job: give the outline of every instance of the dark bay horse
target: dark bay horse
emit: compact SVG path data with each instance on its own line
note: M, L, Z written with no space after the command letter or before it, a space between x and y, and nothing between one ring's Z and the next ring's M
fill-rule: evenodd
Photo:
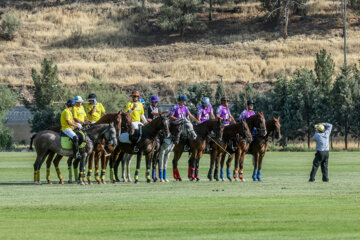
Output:
M41 184L40 179L40 169L42 164L45 160L48 154L52 152L64 156L72 156L73 152L72 149L66 150L61 147L60 134L56 132L49 130L45 130L36 134L36 136L34 139L34 145L36 149L37 157L34 164L34 180L35 184ZM80 160L80 176L81 184L84 185L85 183L85 177L86 163L89 156L93 150L94 144L103 134L107 135L107 140L115 142L117 141L116 136L116 130L112 124L100 124L102 125L93 126L83 131L85 132L86 138L86 142L85 147L80 149L79 151L81 155Z
M188 176L192 182L194 180L200 181L199 174L199 165L200 159L204 150L206 146L206 140L213 130L216 136L216 140L219 141L222 137L223 132L224 128L224 121L219 119L215 120L209 120L193 127L197 136L194 140L189 139L190 155L189 163ZM173 176L176 181L182 181L179 171L177 167L178 161L181 157L181 156L184 151L184 144L180 142L174 148L174 156L172 161L173 165Z
M210 166L208 174L208 179L212 182L212 172L214 168L214 164L216 163L214 174L214 179L219 182L218 174L219 170L220 160L223 154L226 155L224 150L226 150L231 140L234 142L236 141L241 144L242 142L249 143L252 141L251 133L245 120L243 120L238 123L226 126L224 128L222 141L216 143L212 141L210 143L211 150L210 151ZM224 181L224 173L223 168L221 168L220 177ZM232 147L231 145L227 151L231 151ZM236 151L237 154L241 154L241 152ZM240 151L243 149L240 146Z
M249 153L253 155L253 162L254 166L253 175L252 174L253 181L262 181L261 175L262 161L267 150L268 146L269 139L275 132L275 138L280 140L281 136L281 130L280 117L277 118L273 117L273 119L266 121L266 125L267 133L264 137L260 136L258 137L250 144Z
M231 173L231 163L234 156L235 156L235 167L233 175L236 182L239 176L241 181L245 181L243 173L243 167L245 156L251 143L240 139L236 139L235 144L235 150L229 147L227 149L230 154L226 163L227 167L227 178L232 182ZM251 131L255 128L257 129L256 132L258 136L266 136L267 133L266 128L265 119L263 113L259 112L258 113L248 118L246 121L250 131ZM223 155L221 162L221 170L223 173L223 169L225 160L225 155ZM254 141L254 138L251 140Z
M163 131L164 136L169 137L170 133L169 128L169 118L161 115L160 116L138 130L135 130L139 133L142 132L138 141L137 146L139 150L138 152L134 152L133 144L119 142L110 160L110 167L114 170L116 163L120 161L120 154L124 152L133 155L137 155L137 161L135 175L135 183L138 183L138 178L142 156L145 155L146 161L146 178L148 183L152 182L150 176L151 160L153 155L154 148L156 144L157 138L160 131ZM112 181L114 182L117 180L113 177Z

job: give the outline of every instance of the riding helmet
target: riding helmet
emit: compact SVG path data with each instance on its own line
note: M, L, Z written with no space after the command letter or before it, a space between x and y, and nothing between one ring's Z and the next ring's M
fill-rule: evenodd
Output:
M160 101L158 96L157 95L153 95L150 100L152 101L150 102L159 102Z
M188 99L186 95L185 94L181 94L178 98L178 101L188 101Z
M247 105L254 105L254 101L250 99L247 101Z
M71 99L69 99L66 104L67 107L74 107L76 105L75 100Z
M142 98L140 98L139 100L144 106L146 104L145 100Z
M207 97L205 97L202 99L202 103L205 107L206 106L210 105L210 99Z
M222 97L221 100L221 102L227 101L228 103L229 99L226 97Z
M96 96L94 93L93 93L89 94L89 95L87 99L88 100L96 100L97 97Z
M76 96L75 99L74 99L76 103L79 102L81 102L82 104L83 100L81 96Z

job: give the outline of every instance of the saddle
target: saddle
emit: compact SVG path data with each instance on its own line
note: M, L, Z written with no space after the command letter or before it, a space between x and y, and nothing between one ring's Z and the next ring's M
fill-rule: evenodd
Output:
M67 150L71 150L73 145L72 140L65 134L61 131L60 135L61 139L61 146L62 148ZM79 149L82 148L84 148L86 144L86 136L84 132L80 130L75 132L79 140L78 142L79 144Z

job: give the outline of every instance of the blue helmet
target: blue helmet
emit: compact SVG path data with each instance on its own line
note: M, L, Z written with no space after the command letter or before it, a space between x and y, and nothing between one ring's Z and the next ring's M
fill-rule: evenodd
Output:
M159 102L160 101L158 96L157 95L153 95L150 100L152 101L150 102Z
M185 94L181 94L178 98L178 101L188 101L188 99L186 95Z
M205 106L209 106L210 104L210 99L208 97L204 97L202 100L202 104Z
M142 98L140 98L139 100L144 106L146 104L145 100Z
M76 103L79 102L81 102L82 104L83 100L81 96L76 96L75 99L74 99Z
M76 104L75 100L71 99L69 99L66 104L67 107L74 107Z

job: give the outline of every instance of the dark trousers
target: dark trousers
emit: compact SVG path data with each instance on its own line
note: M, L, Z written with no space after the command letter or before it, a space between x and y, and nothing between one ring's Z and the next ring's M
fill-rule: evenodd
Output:
M310 175L310 181L315 181L315 176L318 168L321 164L322 177L322 180L327 182L328 180L329 182L328 175L328 166L329 152L327 151L317 151L315 155L315 157L313 161L313 166Z

